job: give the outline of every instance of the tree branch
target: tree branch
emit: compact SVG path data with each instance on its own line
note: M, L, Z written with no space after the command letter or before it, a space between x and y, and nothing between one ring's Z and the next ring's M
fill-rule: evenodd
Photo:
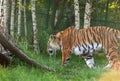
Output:
M35 66L36 67L44 69L48 71L52 71L54 70L50 68L37 62L29 57L25 54L19 49L14 45L7 40L2 34L0 31L0 42L5 49L7 49L13 54L17 57L31 65Z

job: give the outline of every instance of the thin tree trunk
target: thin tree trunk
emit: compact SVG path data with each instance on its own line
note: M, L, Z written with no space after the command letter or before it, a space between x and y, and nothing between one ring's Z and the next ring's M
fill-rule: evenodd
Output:
M4 10L3 5L3 0L0 0L0 32L4 33L2 32L4 32L3 28L4 22L4 13L3 8Z
M91 14L92 4L91 5L91 0L86 0L85 12L84 17L84 28L86 28L90 27Z
M3 0L0 0L0 21L1 19L1 14L2 6Z
M62 0L61 3L62 5L60 9L60 13L59 13L55 27L55 28L61 23L63 15L65 10L65 5L66 7L67 0Z
M7 40L2 34L0 31L0 42L4 48L8 50L17 57L22 60L28 63L29 64L34 66L40 68L50 71L54 71L53 70L46 66L41 64L30 58L19 49L14 45Z
M4 33L4 27L3 29L4 23L4 8L3 4L4 0L0 0L0 32L3 33ZM3 46L0 44L0 52L2 53L4 50Z
M26 45L26 49L28 45L27 33L27 29L26 18L26 0L24 0L24 22L25 34Z
M14 42L14 19L15 13L14 15L15 5L15 0L12 0L12 4L11 7L12 5L11 12L11 24L10 29L11 41Z
M78 0L74 0L74 5L75 17L75 25L76 29L79 29L80 27L80 19L79 15L80 17L79 6L79 1Z
M22 0L19 0L19 4L18 13L18 38L16 39L20 40L21 38L21 8Z
M1 20L1 15L2 3L3 0L0 0L0 18Z
M55 29L55 21L57 10L60 0L53 0L53 8L51 20L51 26L53 32Z
M37 54L40 53L38 51L38 47L37 34L37 28L36 17L36 13L35 4L35 0L31 0L31 9L32 15L33 27L33 40L34 46L33 44L34 48L34 52Z
M0 51L0 65L6 66L10 64L10 58L8 58L8 55L7 57L4 53L3 55Z
M49 11L50 13L50 8L51 0L48 0L47 7L47 11L46 22L46 26L48 29L49 26L49 21L50 15Z
M55 27L58 20L58 10L56 10L55 18L54 23L54 27Z
M4 0L4 34L7 38L8 40L8 14L9 16L8 10L9 12L8 7L9 5L8 0Z

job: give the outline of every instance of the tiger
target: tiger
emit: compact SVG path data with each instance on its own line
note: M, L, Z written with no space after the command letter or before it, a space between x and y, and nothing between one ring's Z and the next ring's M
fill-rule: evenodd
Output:
M64 30L59 32L54 35L50 35L49 40L48 38L47 48L47 52L51 55L53 55L54 54L56 50L61 50L62 54L62 65L67 65L70 59L72 53L73 54L77 55L81 57L85 60L86 65L90 68L94 68L96 67L94 62L93 53L95 51L99 50L104 49L104 53L107 59L108 59L108 63L104 68L104 69L111 68L119 69L120 68L119 55L119 51L120 35L120 31L106 26L98 26L85 28L81 29L77 29L73 26L70 26Z

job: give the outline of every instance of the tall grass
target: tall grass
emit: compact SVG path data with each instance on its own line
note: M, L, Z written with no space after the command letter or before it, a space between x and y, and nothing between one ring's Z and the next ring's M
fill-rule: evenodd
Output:
M95 59L96 67L95 69L89 69L82 58L78 57L79 56L72 55L72 57L68 65L66 66L62 66L61 63L61 53L59 53L55 56L51 57L46 53L41 55L36 55L31 51L26 50L24 45L22 44L18 46L20 47L19 48L25 52L28 56L34 59L38 62L42 64L44 64L50 67L55 69L55 72L49 72L42 69L32 67L32 66L26 64L26 63L19 61L21 60L15 59L14 58L14 63L7 67L4 67L0 66L0 81L98 81L101 77L106 71L102 69L104 65L105 66L107 62L107 61L104 55L100 54L101 55L95 55Z

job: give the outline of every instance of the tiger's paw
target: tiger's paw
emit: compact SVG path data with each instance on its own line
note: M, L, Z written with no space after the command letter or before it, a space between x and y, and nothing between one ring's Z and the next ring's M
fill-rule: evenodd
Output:
M117 62L115 63L113 68L118 71L120 71L120 62Z

